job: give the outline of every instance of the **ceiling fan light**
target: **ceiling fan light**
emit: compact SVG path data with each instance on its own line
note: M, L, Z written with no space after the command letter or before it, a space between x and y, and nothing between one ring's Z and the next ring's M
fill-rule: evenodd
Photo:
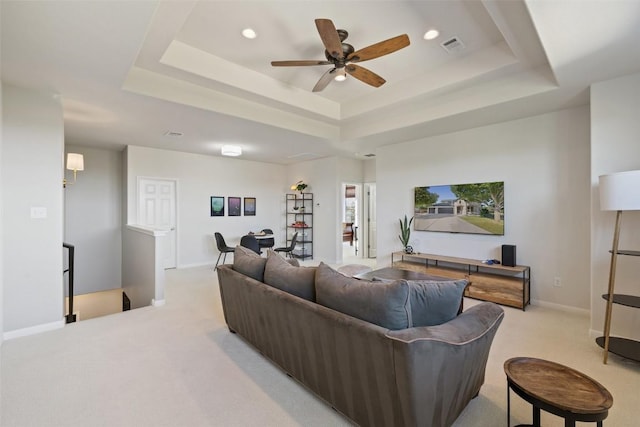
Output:
M336 75L334 78L335 81L341 82L346 80L346 73L344 68L343 68L336 71Z
M439 35L439 31L435 29L431 29L426 32L423 37L426 40L432 40L438 37Z

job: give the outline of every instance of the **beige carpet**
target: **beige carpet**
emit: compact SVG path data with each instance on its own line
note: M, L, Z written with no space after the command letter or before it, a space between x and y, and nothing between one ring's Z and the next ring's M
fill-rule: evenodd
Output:
M1 352L1 425L5 427L46 426L331 426L351 425L348 421L274 366L236 336L227 332L221 309L216 277L210 267L167 271L166 306L150 307L79 322L59 330L4 342ZM614 396L614 404L605 425L616 427L637 426L640 403L640 364L612 356L608 365L602 365L600 350L588 336L588 319L582 316L533 305L526 312L505 307L506 316L492 347L485 383L479 395L464 411L454 426L493 427L506 425L506 382L502 366L506 359L515 356L529 356L549 359L571 366L588 374L606 386ZM512 393L512 425L530 422L531 408ZM543 412L542 422L545 427L563 426L563 420ZM466 307L478 302L467 299Z

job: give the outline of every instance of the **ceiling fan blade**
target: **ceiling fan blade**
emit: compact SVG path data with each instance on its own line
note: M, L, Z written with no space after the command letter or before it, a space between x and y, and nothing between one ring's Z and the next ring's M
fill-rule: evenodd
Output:
M354 52L348 56L347 61L354 62L360 62L373 59L399 50L409 45L410 41L407 35L404 34L369 46Z
M321 91L334 79L336 71L336 68L332 68L322 75L322 76L316 84L313 89L313 92L317 92Z
M316 19L315 23L321 39L327 51L334 58L342 58L343 56L342 44L337 31L332 21L328 19Z
M289 61L272 61L271 64L273 66L305 66L326 65L331 65L332 62L320 60L291 60Z
M348 64L345 68L346 72L350 75L362 81L363 82L375 87L379 87L387 81L381 77L373 72L363 67L353 64Z

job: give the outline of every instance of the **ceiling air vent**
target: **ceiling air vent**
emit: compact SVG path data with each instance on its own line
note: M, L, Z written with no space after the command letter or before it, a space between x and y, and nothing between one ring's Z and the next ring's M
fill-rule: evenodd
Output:
M168 131L163 135L171 137L182 137L183 135L183 133L174 131Z
M364 157L369 157L369 158L377 156L373 153L367 153L369 154L364 154Z
M449 53L455 53L463 50L465 47L464 43L457 37L453 37L441 43L441 46Z

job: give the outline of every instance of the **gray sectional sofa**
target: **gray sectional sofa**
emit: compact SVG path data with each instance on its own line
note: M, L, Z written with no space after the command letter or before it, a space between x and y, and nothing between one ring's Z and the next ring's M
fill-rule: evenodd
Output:
M491 344L504 315L502 308L492 303L480 303L457 315L465 283L367 282L344 276L322 263L317 267L297 267L288 263L278 254L270 253L266 259L236 247L233 265L219 266L217 270L224 316L230 331L239 335L264 355L342 414L361 426L450 426L473 398L477 396L484 381L485 369Z

